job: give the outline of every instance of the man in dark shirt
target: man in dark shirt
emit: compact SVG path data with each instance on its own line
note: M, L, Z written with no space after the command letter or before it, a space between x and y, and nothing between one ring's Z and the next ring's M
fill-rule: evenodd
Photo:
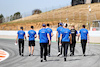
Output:
M78 33L75 29L74 25L73 27L72 25L71 30L72 40L72 44L70 44L70 56L74 55L75 47L76 41L76 37Z

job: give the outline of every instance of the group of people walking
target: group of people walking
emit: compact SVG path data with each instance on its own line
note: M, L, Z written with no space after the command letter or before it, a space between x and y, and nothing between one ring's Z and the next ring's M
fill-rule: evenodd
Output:
M70 56L73 56L74 55L76 40L76 36L78 36L78 40L80 35L81 37L81 42L83 54L83 56L85 56L86 46L87 40L89 40L88 30L86 28L85 30L85 25L83 25L81 31L80 29L79 34L73 25L71 28L71 30L67 28L68 24L64 23L65 24L59 23L58 26L56 34L56 40L58 43L58 53L57 57L58 56L62 55L63 52L64 57L64 61L66 61L67 54L68 50L68 46L70 46ZM40 40L40 54L41 62L43 62L43 58L46 62L47 60L46 56L49 56L50 58L50 54L51 40L53 35L53 31L52 30L49 26L50 26L49 24L45 25L47 24L43 24L42 27L43 28L38 31L38 37ZM19 48L19 55L24 56L24 37L26 40L25 32L23 31L23 27L20 27L21 31L20 29L17 33L16 44L18 40ZM29 37L29 56L34 55L34 53L33 55L35 43L35 39L37 36L36 31L32 30L35 28L32 26L31 25L31 30L28 31L28 36L26 37ZM32 46L32 50L31 52L31 48Z

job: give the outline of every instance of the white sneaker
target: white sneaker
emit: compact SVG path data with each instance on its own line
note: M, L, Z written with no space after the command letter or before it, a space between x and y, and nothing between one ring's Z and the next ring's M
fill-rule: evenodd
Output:
M60 57L63 57L62 53L61 55L60 53Z
M57 56L60 56L60 52L59 51Z

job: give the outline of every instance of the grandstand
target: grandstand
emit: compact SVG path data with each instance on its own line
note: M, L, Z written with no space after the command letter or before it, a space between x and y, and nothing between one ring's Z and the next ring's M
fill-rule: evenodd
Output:
M100 0L72 0L72 6L73 6L81 4L87 4L100 2Z

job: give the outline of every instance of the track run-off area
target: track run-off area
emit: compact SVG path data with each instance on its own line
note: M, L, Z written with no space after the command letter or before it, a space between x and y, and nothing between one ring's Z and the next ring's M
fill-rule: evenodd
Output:
M24 57L20 56L19 57L18 49L18 45L13 44L15 43L15 40L11 39L13 40L7 39L0 39L0 49L9 53L9 57L3 61L0 62L0 67L100 67L100 44L88 44L87 47L86 54L85 58L83 55L82 57L82 51L81 44L79 43L76 44L75 51L75 56L69 56L70 52L69 53L70 48L68 51L67 61L65 63L63 56L57 57L58 50L57 47L57 42L52 42L51 47L51 56L49 57L47 57L47 62L43 61L45 62L40 62L40 48L39 43L40 42L36 41L36 44L34 52L34 56L27 56L29 55L28 46L28 41L25 41L24 52Z
M5 51L0 49L0 62L3 61L9 57L9 53Z

